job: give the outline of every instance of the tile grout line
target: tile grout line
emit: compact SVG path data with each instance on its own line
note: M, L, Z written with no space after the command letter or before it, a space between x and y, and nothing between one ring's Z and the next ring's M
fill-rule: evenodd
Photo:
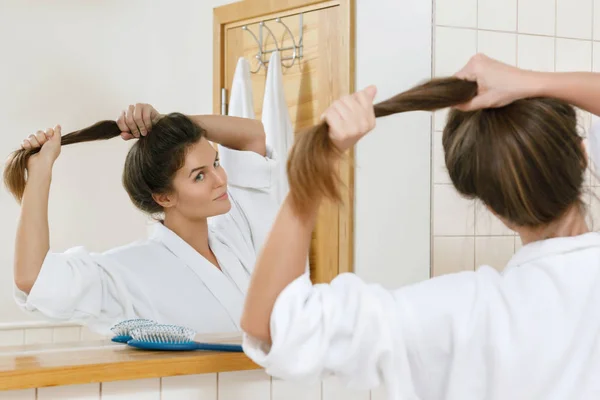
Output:
M429 278L433 277L434 271L434 247L433 238L434 216L434 167L434 151L433 151L435 139L435 111L431 115L431 131L430 136L431 140L430 151L430 185L429 189L430 197L430 229L429 242L430 253ZM436 35L437 31L436 27L437 15L436 10L437 0L432 0L431 40L431 76L435 78L436 46Z
M557 14L558 0L554 0L555 4L555 10L554 8L555 14L554 37L554 70L556 73L557 67L557 52L558 54L557 47L558 40L557 37L557 24L558 16Z
M515 49L515 66L517 66L518 68L519 62L519 54L518 50L519 46L519 39L518 41L519 35L519 27L518 23L519 19L519 0L516 0L516 15L515 40L516 44Z
M476 256L477 242L475 234L476 232L476 214L475 203L473 203L473 211L472 209L473 215L473 238L474 236L473 243L473 260L474 270L476 267ZM476 53L480 52L479 51L479 31L480 33L479 24L479 0L477 0L476 28Z
M597 39L589 39L577 37L559 36L555 35L549 35L536 33L515 31L504 30L498 29L490 29L478 28L459 26L439 24L435 26L437 27L449 29L464 30L478 30L484 32L498 33L513 34L517 34L521 35L538 37L553 38L568 40L588 42L600 42L600 38L596 40ZM556 28L556 22L555 24L555 30Z

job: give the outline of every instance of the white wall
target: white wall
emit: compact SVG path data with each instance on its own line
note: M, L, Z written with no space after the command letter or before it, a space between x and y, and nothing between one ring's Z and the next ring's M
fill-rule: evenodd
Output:
M355 269L360 276L368 280L380 282L391 288L429 278L430 262L430 142L431 116L427 113L409 113L378 120L376 130L359 143L356 152L356 180ZM377 101L381 101L431 77L432 51L431 32L432 2L421 0L357 0L356 20L356 88L360 89L370 84L378 85Z

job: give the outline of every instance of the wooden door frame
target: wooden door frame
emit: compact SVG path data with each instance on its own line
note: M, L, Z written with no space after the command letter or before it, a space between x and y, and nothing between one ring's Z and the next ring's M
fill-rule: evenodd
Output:
M225 87L225 47L224 42L225 26L239 21L243 21L277 13L282 16L292 14L300 8L304 12L317 10L328 7L339 6L342 13L342 24L343 36L348 39L343 42L343 51L347 52L349 64L348 82L346 82L346 90L340 94L345 95L354 92L355 68L355 34L354 30L355 0L245 0L240 2L218 7L213 9L213 112L219 115L221 104L221 88ZM354 251L354 153L352 148L348 153L347 162L340 163L340 176L345 187L342 191L343 203L337 208L339 225L337 246L338 254L338 271L323 271L322 276L328 281L340 273L353 271Z

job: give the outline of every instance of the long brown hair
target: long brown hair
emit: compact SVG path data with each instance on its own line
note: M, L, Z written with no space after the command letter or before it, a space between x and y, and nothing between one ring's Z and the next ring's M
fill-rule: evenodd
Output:
M561 101L543 98L518 100L506 107L465 112L452 108L443 135L443 143L446 164L451 179L458 192L467 197L480 199L497 214L518 225L536 226L550 222L559 216L580 198L584 173L587 163L577 130L576 115L573 107ZM293 204L302 212L316 199L323 197L335 201L340 201L340 180L337 171L338 162L342 155L329 139L328 126L323 122L299 134L288 158L288 176ZM477 93L477 84L455 78L434 79L395 96L374 106L375 115L379 117L416 110L431 111L454 106L471 100Z
M183 166L185 159L185 153L189 146L197 142L205 136L205 131L183 114L173 113L163 117L153 125L152 133L136 141L127 154L122 177L124 187L135 206L148 214L155 214L161 212L163 208L153 199L153 194L161 194L172 190L172 179L176 171ZM4 170L4 184L20 203L25 189L27 165L29 157L38 152L40 148L31 150L19 149L10 155ZM121 131L115 121L101 121L89 127L63 135L61 139L61 145L66 145L101 140L105 140L120 136Z

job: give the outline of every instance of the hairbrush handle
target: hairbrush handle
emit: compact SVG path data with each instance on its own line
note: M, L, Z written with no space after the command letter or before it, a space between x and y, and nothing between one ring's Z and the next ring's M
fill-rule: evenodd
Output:
M159 343L132 339L126 343L132 347L144 350L175 351L186 351L201 350L206 351L229 352L243 352L242 346L233 344L211 343L196 342L178 343Z

